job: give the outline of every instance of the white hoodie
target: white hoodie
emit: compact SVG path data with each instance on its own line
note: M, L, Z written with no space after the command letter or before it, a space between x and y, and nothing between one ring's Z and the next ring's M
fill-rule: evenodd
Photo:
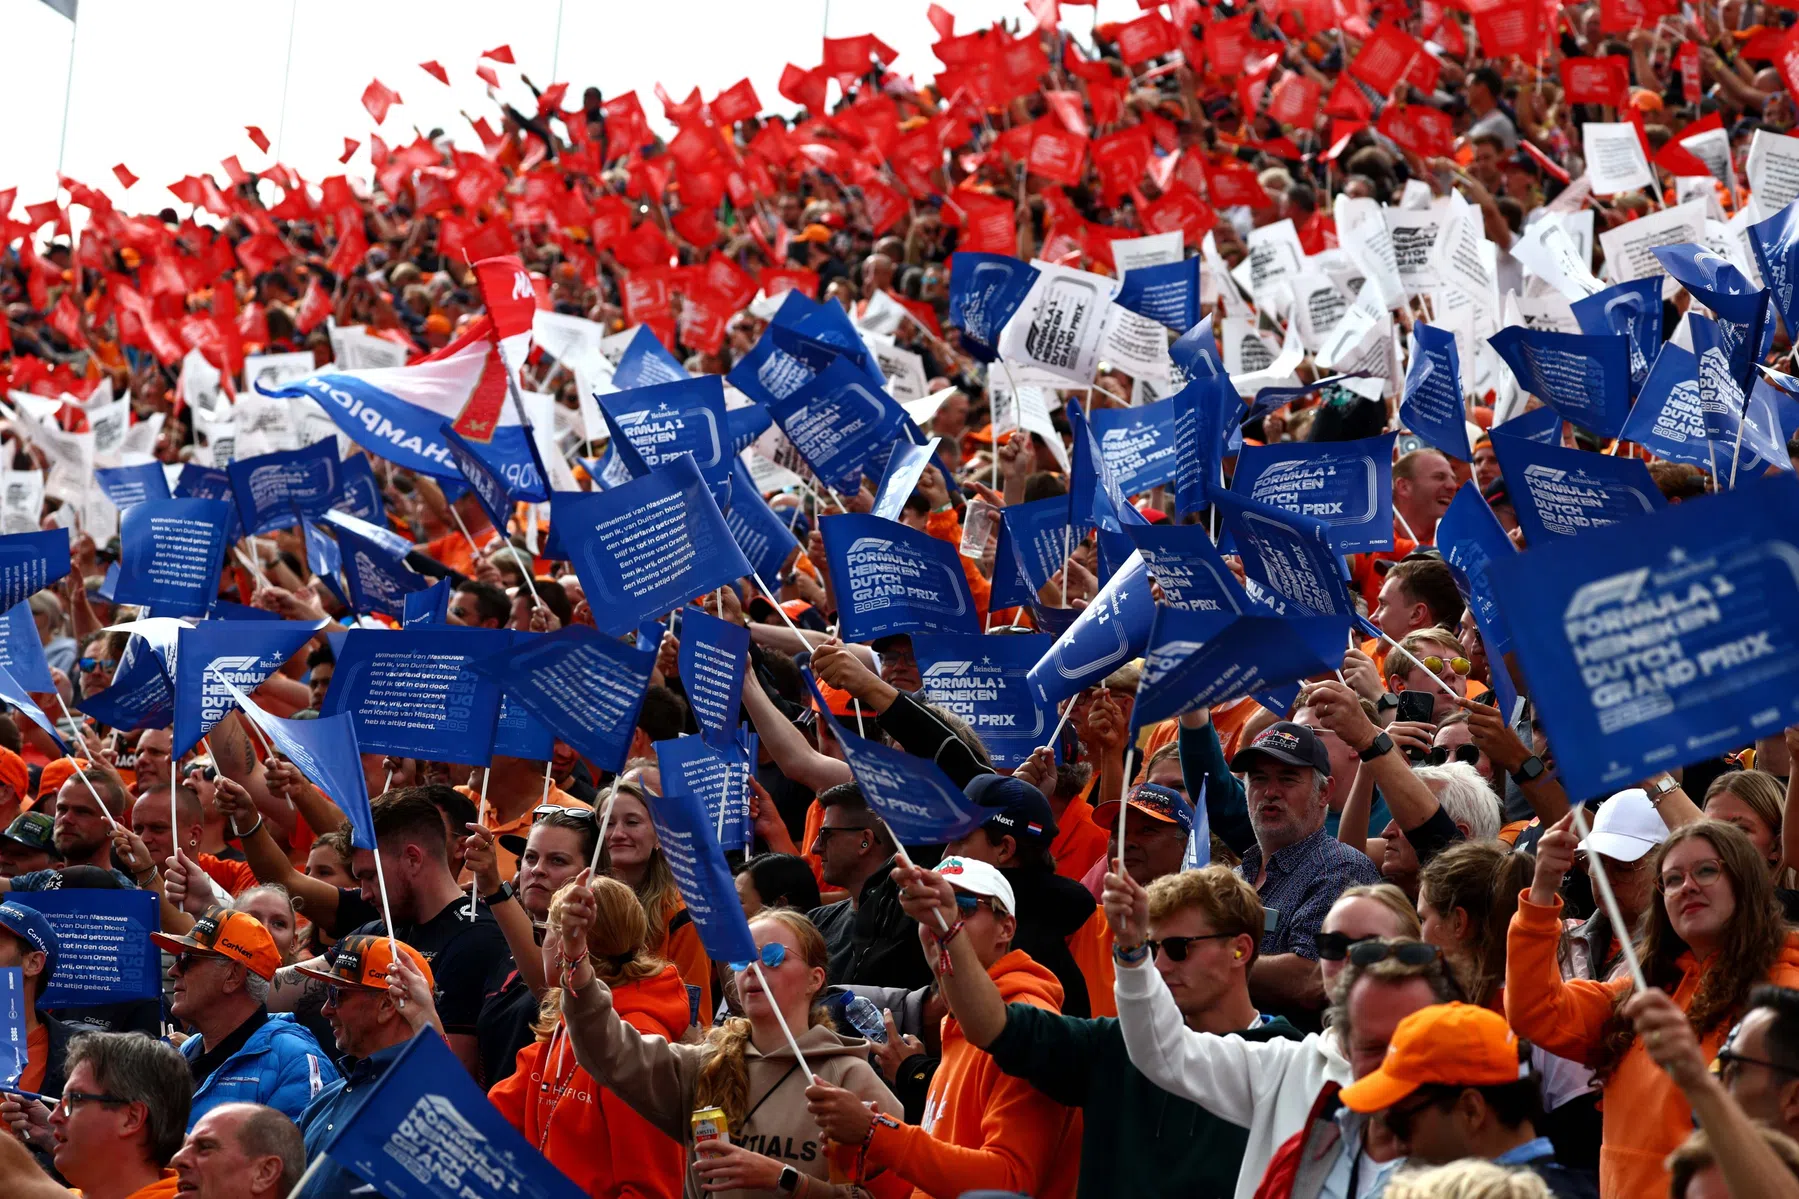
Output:
M1121 1028L1132 1064L1160 1088L1190 1100L1219 1117L1248 1128L1249 1133L1235 1194L1237 1199L1252 1199L1270 1160L1281 1145L1304 1126L1319 1092L1327 1082L1349 1083L1351 1069L1335 1033L1311 1034L1301 1040L1249 1041L1237 1036L1200 1033L1188 1029L1160 973L1147 960L1135 966L1115 963L1115 995Z

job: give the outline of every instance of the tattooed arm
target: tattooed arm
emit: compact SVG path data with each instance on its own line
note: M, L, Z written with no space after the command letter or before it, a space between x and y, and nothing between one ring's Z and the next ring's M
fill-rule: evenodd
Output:
M286 798L271 791L263 765L258 761L242 714L234 711L211 730L207 739L219 772L247 790L277 842L283 846L290 844L296 825L296 810Z

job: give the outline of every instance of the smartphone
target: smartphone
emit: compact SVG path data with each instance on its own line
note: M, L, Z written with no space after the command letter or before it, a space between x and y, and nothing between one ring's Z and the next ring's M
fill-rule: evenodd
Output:
M1435 696L1430 692L1418 690L1410 690L1399 693L1398 697L1399 703L1395 719L1401 721L1431 723L1434 714Z

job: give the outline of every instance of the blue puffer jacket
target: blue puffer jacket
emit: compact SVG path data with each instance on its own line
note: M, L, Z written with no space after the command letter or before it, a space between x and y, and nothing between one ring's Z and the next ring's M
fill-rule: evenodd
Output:
M190 1113L189 1130L213 1107L236 1102L258 1103L275 1108L295 1120L319 1091L339 1079L339 1072L312 1034L288 1013L271 1013L267 1021L251 1035L246 1044L196 1087ZM191 1062L203 1053L203 1038L195 1035L184 1043L181 1050Z

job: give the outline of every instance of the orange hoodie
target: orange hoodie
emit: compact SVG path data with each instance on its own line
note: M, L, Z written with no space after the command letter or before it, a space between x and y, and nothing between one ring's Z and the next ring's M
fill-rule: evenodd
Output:
M952 1199L971 1189L1022 1192L1043 1199L1071 1199L1075 1195L1081 1139L1080 1111L1056 1104L1027 1081L1004 1074L987 1053L969 1044L953 1015L942 1021L942 1058L928 1092L923 1126L875 1124L867 1162L891 1169L916 1184L914 1199ZM1013 950L995 962L988 972L1007 1002L1020 1002L1059 1013L1063 990L1053 974L1021 951Z
M982 628L986 626L992 584L981 574L976 562L958 554L975 603L977 620ZM926 532L933 537L947 542L959 551L963 535L962 524L954 509L944 512L933 512L927 517Z
M624 1199L666 1199L683 1191L687 1150L650 1124L576 1064L574 1050L562 1035L550 1042L538 1041L518 1051L516 1071L489 1091L489 1098L511 1124L588 1195ZM677 1041L688 1026L688 991L675 967L668 966L656 978L616 986L612 992L619 1015L641 1033Z
M685 903L681 902L670 912L663 942L656 952L661 957L674 964L686 984L699 990L696 1025L703 1032L711 1027L717 1003L713 983L713 965L701 943L697 927L687 913ZM687 1026L683 1023L670 1040L678 1040Z
M1562 932L1560 898L1553 907L1530 903L1526 890L1509 929L1504 1004L1508 1021L1516 1033L1551 1053L1584 1062L1599 1045L1616 996L1633 986L1628 976L1612 981L1562 980L1556 953ZM1693 1132L1693 1114L1676 1085L1651 1059L1639 1039L1634 1041L1601 1093L1603 1124L1600 1164L1601 1199L1627 1199L1668 1193L1669 1177L1662 1161ZM1788 931L1786 943L1765 981L1784 987L1799 987L1799 931ZM1706 970L1689 952L1677 960L1683 976L1670 997L1684 1011L1689 1009ZM1726 1021L1705 1037L1700 1048L1707 1061L1717 1055L1730 1021Z

